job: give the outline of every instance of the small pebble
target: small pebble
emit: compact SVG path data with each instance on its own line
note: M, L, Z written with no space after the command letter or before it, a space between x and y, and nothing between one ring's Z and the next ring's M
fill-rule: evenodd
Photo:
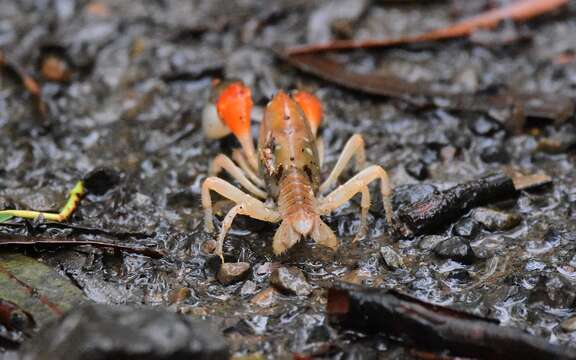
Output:
M242 297L246 297L252 295L256 292L257 288L257 287L256 283L250 280L247 280L242 286L240 290L240 293Z
M563 331L567 332L571 332L576 331L576 316L573 316L563 321L560 325Z
M466 283L470 282L472 278L470 274L467 270L463 269L457 269L448 273L447 278L455 281L462 284L462 283Z
M380 273L382 268L381 259L380 261L381 255L377 253L375 253L365 256L358 260L357 264L354 267L371 278L378 276Z
M418 246L421 250L430 250L434 249L437 245L446 239L446 237L438 235L427 235L429 236L425 236L419 241Z
M66 82L70 80L71 76L70 69L68 65L64 60L59 57L52 55L48 55L42 60L41 71L44 78L50 81L62 82Z
M177 308L177 312L182 314L198 316L205 316L209 315L209 311L204 307L193 306L189 305L182 305Z
M380 248L380 252L385 263L390 269L395 270L399 268L403 268L404 264L401 256L390 247L388 246L383 246Z
M246 278L249 273L250 264L245 262L240 262L236 263L224 263L220 268L217 275L217 279L224 285L228 285L242 280Z
M510 162L510 156L505 147L501 144L494 144L482 150L480 157L484 162L489 163L497 163L504 164Z
M473 211L472 218L475 220L488 230L493 231L500 231L509 230L515 227L520 224L521 220L520 216L516 214L512 214L500 211L498 211L486 208L478 208Z
M269 287L256 294L250 301L251 303L260 307L270 307L276 304L280 296L279 292L273 288Z
M449 145L442 148L441 148L440 152L440 156L443 162L449 162L453 161L453 160L457 154L458 150L453 146Z
M502 129L502 126L497 122L485 116L479 116L470 121L469 126L470 130L477 135L485 136L489 136L493 134Z
M362 285L363 281L368 279L371 277L366 272L357 269L349 272L345 274L344 275L341 279L341 281L357 285Z
M551 154L556 154L563 153L567 151L576 147L576 134L567 130L566 132L562 132L553 137L540 139L538 143L538 150Z
M274 267L274 263L268 262L266 262L262 264L255 268L255 271L256 275L262 276L267 275L271 273Z
M169 298L170 304L180 304L184 302L191 294L191 292L189 288L185 287L181 287L179 288L173 289L169 294Z
M202 243L201 248L202 252L203 252L206 254L213 254L216 249L218 245L217 241L213 240L214 239L210 239Z
M312 286L307 281L302 271L295 267L281 267L274 270L271 275L270 282L274 287L281 291L298 296L307 296L311 294L312 290Z
M449 259L466 264L471 264L477 259L469 243L462 237L455 236L443 241L434 247L434 253L439 257L445 259Z
M470 136L464 132L455 130L450 130L445 133L450 141L451 145L457 149L459 152L459 149L466 149L470 147L472 141Z
M469 237L473 237L477 235L480 229L480 224L476 220L469 217L465 217L457 222L454 226L452 231L454 235L458 236Z
M405 166L405 169L408 174L418 180L425 180L428 176L428 170L426 165L423 161L419 160L409 161Z

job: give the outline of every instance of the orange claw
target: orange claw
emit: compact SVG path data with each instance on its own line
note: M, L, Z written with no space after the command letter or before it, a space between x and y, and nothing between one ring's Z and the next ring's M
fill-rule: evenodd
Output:
M250 116L253 105L250 89L241 82L237 81L226 86L220 93L216 103L218 113L220 118L238 138L250 131Z
M304 91L295 91L292 97L299 105L302 109L305 115L308 120L313 134L316 135L318 129L321 123L323 116L323 110L322 105L319 99L314 95L308 92Z
M232 132L236 137L240 143L249 162L253 169L257 169L258 165L253 142L251 137L250 128L251 113L253 105L251 93L250 89L240 81L235 81L228 84L216 83L216 86L225 86L220 91L216 100L216 104L218 115L222 121Z

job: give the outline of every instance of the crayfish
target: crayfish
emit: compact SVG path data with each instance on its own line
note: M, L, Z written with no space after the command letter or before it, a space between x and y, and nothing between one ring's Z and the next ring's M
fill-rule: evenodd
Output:
M318 98L306 91L295 91L289 94L278 90L266 107L259 132L258 145L255 150L250 129L250 121L253 104L250 89L239 81L228 81L215 84L210 104L203 111L203 128L207 137L217 139L233 133L241 145L241 149L235 149L231 158L221 153L211 163L209 176L202 184L202 203L205 213L205 227L208 232L214 231L212 208L211 190L236 203L223 219L216 250L223 262L223 241L235 217L239 214L280 225L273 238L273 252L277 255L284 253L301 239L308 236L321 245L337 249L340 243L333 232L320 217L330 213L352 198L356 193L361 193L361 224L356 240L366 232L367 216L371 201L368 185L375 180L380 180L380 189L387 221L391 222L392 210L390 198L392 190L387 172L379 165L365 166L365 144L361 135L355 134L347 142L330 174L321 182L322 141L316 136L323 117L323 108ZM328 192L354 156L358 173L333 191ZM244 191L217 176L223 169L246 190Z

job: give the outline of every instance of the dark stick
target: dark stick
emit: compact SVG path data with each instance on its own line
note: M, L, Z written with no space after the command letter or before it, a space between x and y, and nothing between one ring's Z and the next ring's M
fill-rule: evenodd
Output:
M33 99L35 107L39 114L42 122L42 125L45 126L49 124L48 117L48 109L42 95L40 87L37 81L32 78L25 70L15 63L11 61L0 51L0 70L3 68L13 73L20 81L25 89L29 92Z
M494 174L481 179L468 182L431 196L423 200L401 208L395 213L398 220L397 229L401 235L408 237L443 228L474 207L509 199L518 195L517 191L511 178L504 174Z
M34 230L43 231L54 228L67 229L71 229L75 233L93 235L102 235L119 239L126 239L128 238L143 239L155 237L155 233L122 231L116 231L98 228L76 225L68 223L47 222L35 225L34 226ZM6 222L0 223L0 227L21 228L25 228L29 225L25 223L15 223Z
M153 258L161 258L166 256L165 252L155 249L134 245L126 245L115 242L98 241L65 239L41 237L33 237L18 235L0 234L0 248L6 246L41 246L48 247L71 246L80 246L87 245L102 248L108 248L142 255Z
M513 132L519 132L523 128L525 117L552 119L556 123L562 123L574 113L574 104L571 99L566 96L535 93L515 93L505 90L495 94L471 93L450 93L437 91L428 84L424 83L413 83L391 76L383 76L375 74L361 74L347 70L345 66L321 55L315 54L289 55L282 51L275 51L279 57L302 71L350 89L374 95L398 98L419 107L429 106L464 111L478 111L486 113L501 120L508 129Z
M502 21L508 19L518 21L532 18L554 10L568 3L568 0L525 0L514 2L506 6L494 9L488 11L461 21L447 27L412 36L403 36L398 38L380 39L354 40L336 40L328 43L312 44L294 47L287 50L290 55L322 52L327 51L357 49L380 48L422 42L448 39L470 35L474 30L481 29L494 28Z
M440 352L449 351L451 355L478 358L497 359L576 359L576 350L565 346L550 344L546 340L513 328L501 326L495 321L445 307L428 303L397 292L382 289L364 288L349 284L342 284L337 287L329 289L327 307L328 319L330 323L343 329L358 331L368 335L383 335L419 349Z

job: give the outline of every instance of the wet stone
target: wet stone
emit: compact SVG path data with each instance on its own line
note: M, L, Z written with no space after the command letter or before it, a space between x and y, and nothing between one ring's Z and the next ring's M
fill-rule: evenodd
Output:
M473 237L477 235L480 229L480 224L476 220L469 217L465 217L459 221L455 224L452 231L454 235L458 236L467 237Z
M394 209L398 209L399 207L409 205L416 202L423 200L432 195L438 193L437 187L427 184L412 184L410 185L400 185L394 188L394 191L392 197L392 201ZM381 197L373 197L374 201Z
M490 209L486 208L478 208L473 211L472 218L479 223L485 228L490 231L501 231L513 229L515 227L520 224L521 220L520 216L516 214L512 214L500 211Z
M40 360L63 359L71 360L140 359L158 360L163 359L228 359L229 355L226 341L209 323L193 319L187 316L157 309L140 309L123 306L113 306L92 304L71 311L57 321L41 329L38 335L25 345L22 352L22 360Z
M295 267L281 267L273 271L270 280L270 282L274 287L283 292L299 296L306 296L310 295L312 291L312 287L307 281L302 271Z
M434 247L434 253L439 257L445 259L449 259L466 264L471 264L477 259L469 243L463 238L458 236L455 236L441 242Z
M497 163L504 164L510 162L510 156L503 144L493 144L495 145L489 146L482 150L480 157L484 162L489 163Z
M228 285L244 280L248 276L250 268L250 264L245 262L239 262L237 263L226 263L222 264L218 272L217 277L218 281L224 285Z
M409 162L405 165L405 169L408 174L418 180L425 180L428 176L428 170L426 165L423 161L417 160Z
M443 242L446 238L446 237L438 235L430 235L422 237L418 244L418 247L422 250L431 250L435 248L439 243Z
M479 116L469 121L469 127L471 131L477 135L485 136L489 136L493 134L502 129L502 126L497 122L485 116Z
M451 271L447 276L448 279L454 281L458 283L469 283L472 279L470 274L467 270L463 269L456 269L458 270Z
M380 253L385 263L390 269L395 270L399 268L403 268L404 264L401 256L389 246L382 246L380 249Z

